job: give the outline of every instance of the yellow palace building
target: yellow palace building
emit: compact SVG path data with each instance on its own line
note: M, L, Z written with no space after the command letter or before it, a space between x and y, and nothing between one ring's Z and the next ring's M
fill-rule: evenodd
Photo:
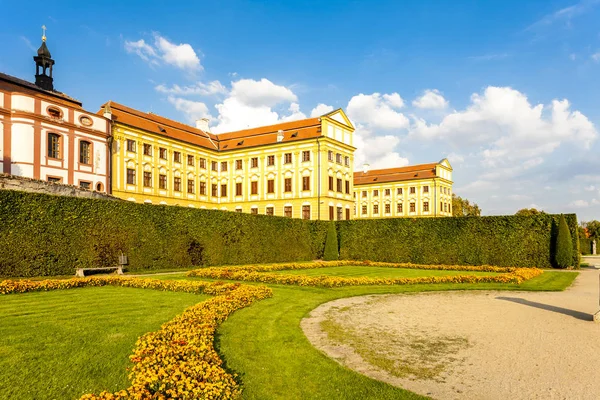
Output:
M366 167L363 171L354 173L355 219L374 218L407 217L429 217L452 216L452 168L447 158L435 163L416 165L397 168L375 170L369 171Z
M107 102L98 113L112 121L111 191L114 196L139 203L175 205L309 219L328 219L333 220L350 219L354 205L353 193L354 127L341 109L319 117L215 135L209 132L208 120L201 120L193 127L149 113L145 113L114 102Z

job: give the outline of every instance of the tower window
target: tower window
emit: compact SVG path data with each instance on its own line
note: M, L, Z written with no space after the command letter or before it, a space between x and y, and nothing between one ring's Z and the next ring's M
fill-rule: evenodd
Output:
M49 107L47 110L48 115L53 118L58 118L58 119L62 118L63 114L62 112L59 108L53 107Z
M60 158L60 135L53 133L48 133L48 138L47 136L48 144L48 157L58 159Z

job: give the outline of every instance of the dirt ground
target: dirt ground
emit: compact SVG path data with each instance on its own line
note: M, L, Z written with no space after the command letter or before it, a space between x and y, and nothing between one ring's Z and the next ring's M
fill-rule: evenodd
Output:
M302 328L312 344L340 363L360 373L435 399L600 399L600 324L592 323L592 314L598 311L598 271L593 269L582 270L572 286L563 292L545 292L477 291L365 296L342 299L321 305L302 321Z

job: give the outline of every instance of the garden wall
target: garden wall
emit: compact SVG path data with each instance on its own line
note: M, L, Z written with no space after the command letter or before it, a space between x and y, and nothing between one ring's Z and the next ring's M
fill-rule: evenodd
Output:
M322 256L327 228L326 223L279 217L273 217L171 206L156 206L117 201L56 196L5 190L0 190L0 276L26 276L73 275L76 267L114 266L121 251L129 257L129 271L190 267L194 265L214 265L312 260Z
M401 218L347 221L338 222L338 235L340 243L340 258L347 259L435 264L487 265L552 268L553 249L560 215L539 214L530 216L449 217L445 218L423 218L419 219ZM569 214L564 216L571 232L574 251L573 265L579 267L579 245L576 214Z

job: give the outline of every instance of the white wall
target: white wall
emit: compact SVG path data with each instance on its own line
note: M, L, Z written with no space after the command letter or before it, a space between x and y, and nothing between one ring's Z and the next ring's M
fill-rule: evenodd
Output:
M12 109L15 110L19 110L31 112L34 112L34 99L30 97L14 94L12 96Z
M14 163L22 162L33 163L34 159L33 153L34 149L33 145L34 143L34 129L32 125L22 123L14 122L12 126L11 155L11 161Z

